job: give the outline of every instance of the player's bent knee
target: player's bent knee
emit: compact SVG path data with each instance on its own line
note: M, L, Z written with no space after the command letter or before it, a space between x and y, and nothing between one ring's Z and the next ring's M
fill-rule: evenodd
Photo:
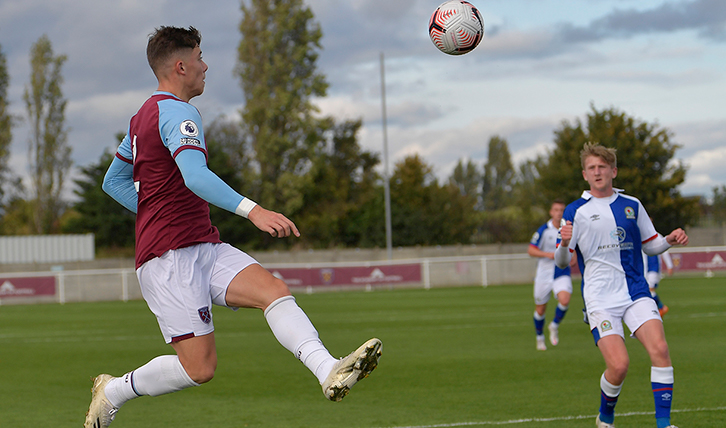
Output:
M291 295L290 289L284 281L271 275L271 279L266 283L264 288L265 292L266 300L263 305L260 306L265 309L269 304L283 297Z
M206 383L212 380L215 374L216 364L214 366L208 365L204 365L199 367L195 367L190 370L187 370L187 373L192 380L198 384Z
M651 352L651 358L655 363L664 364L670 364L669 349L666 341L661 341L654 346Z
M626 360L625 362L620 362L612 365L608 367L608 370L612 372L612 374L615 379L624 380L627 374L629 366L629 364Z

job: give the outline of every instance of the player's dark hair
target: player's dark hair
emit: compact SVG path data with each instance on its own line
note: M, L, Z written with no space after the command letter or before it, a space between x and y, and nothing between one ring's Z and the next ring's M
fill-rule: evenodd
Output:
M562 205L566 205L566 204L563 199L557 198L553 200L552 201L551 205L559 204Z
M193 49L201 43L201 33L191 25L188 29L184 28L167 26L161 26L154 31L149 37L147 48L147 60L154 73L158 76L158 72L164 63L174 54L180 50L185 49Z

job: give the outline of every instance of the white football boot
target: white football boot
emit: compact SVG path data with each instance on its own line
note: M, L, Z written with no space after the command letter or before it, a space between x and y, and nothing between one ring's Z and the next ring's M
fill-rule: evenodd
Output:
M598 413L598 415L596 419L596 427L599 428L614 428L614 425L612 424L605 423L601 421Z
M114 379L111 375L105 374L101 374L94 379L92 390L92 398L83 428L107 428L113 420L118 410L107 400L105 393L105 388L109 381Z
M547 349L544 335L537 335L536 338L536 349L539 351L546 351Z
M549 333L550 333L549 338L550 342L553 346L557 346L559 341L558 336L558 326L556 323L552 322L548 325Z
M329 400L338 402L342 400L348 393L351 387L360 380L368 376L377 366L382 353L382 344L379 339L374 338L367 341L352 353L336 362L327 378L322 385L323 393Z

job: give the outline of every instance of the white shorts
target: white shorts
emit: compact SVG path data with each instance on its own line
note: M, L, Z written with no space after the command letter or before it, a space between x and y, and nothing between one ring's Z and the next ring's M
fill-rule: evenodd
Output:
M214 331L212 316L212 304L227 306L225 299L227 288L234 277L245 268L258 262L242 251L228 244L201 243L196 245L168 251L161 256L148 261L136 270L143 297L150 309L155 315L166 343L176 342L187 338L209 334Z
M534 300L536 305L541 305L545 304L549 301L551 292L556 296L563 291L570 293L572 293L572 281L570 276L564 275L550 281L535 281L534 288Z
M596 344L602 337L616 334L625 339L624 333L623 322L625 323L633 336L634 332L647 321L654 319L662 321L655 301L649 297L643 297L627 305L603 310L598 310L588 313L589 324Z
M648 271L645 275L646 280L649 284L649 288L652 289L656 288L661 279L661 275L660 272L650 271Z

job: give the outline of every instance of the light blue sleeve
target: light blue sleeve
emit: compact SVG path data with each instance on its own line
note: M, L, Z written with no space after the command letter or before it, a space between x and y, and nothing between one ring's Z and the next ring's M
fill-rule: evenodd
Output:
M134 159L133 158L132 148L131 144L131 140L128 131L126 135L120 144L117 150L117 156L119 156L125 160L130 164L133 164Z
M212 204L233 213L244 198L221 179L207 167L205 154L198 150L181 150L175 158L175 160L184 180L186 186L199 197Z
M166 99L159 102L159 132L163 139L163 143L169 150L172 156L176 156L181 150L191 148L199 150L205 153L207 152L202 124L202 119L197 109L192 105L176 99Z
M133 166L115 156L104 178L102 189L114 199L129 210L136 213L137 211L138 196L133 181Z

